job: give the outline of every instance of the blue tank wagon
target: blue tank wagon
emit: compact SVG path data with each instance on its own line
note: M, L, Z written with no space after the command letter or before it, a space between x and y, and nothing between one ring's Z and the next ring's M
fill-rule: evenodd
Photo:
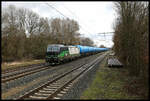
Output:
M100 52L107 51L109 49L107 48L100 48L88 46L76 45L74 45L80 49L80 54L83 56L85 56L93 54Z
M74 45L80 49L80 52L81 56L86 56L88 52L89 51L87 46L78 45Z

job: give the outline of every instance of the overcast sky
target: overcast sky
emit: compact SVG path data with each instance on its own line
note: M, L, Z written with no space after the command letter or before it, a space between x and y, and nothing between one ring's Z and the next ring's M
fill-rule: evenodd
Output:
M54 7L63 14L71 19L72 19L76 20L79 24L80 25L80 29L79 31L82 35L84 37L88 37L92 39L94 41L95 45L99 46L103 44L104 45L108 47L112 47L113 44L112 39L112 33L110 33L104 37L104 34L100 35L97 33L108 32L114 32L113 28L113 24L116 17L116 13L114 9L114 2L67 2L61 1L63 2L57 1L53 2L2 2L2 7L6 7L11 4L15 5L17 7L21 7L30 9L37 13L42 17L57 18L55 17L64 18L63 16L54 9L48 6L46 3L53 6Z

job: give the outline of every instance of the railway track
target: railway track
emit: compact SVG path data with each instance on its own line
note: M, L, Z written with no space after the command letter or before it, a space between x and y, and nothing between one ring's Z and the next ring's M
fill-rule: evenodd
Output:
M2 83L4 83L17 79L31 74L45 70L51 67L52 66L48 66L50 65L43 63L39 63L41 64L36 64L28 66L20 67L22 68L18 67L14 68L16 69L11 69L6 71L2 73L1 78Z
M76 80L82 76L93 67L98 63L102 61L106 55L106 53L97 58L93 61L87 64L84 64L77 67L60 75L59 75L55 78L54 79L49 81L42 85L28 92L16 99L14 100L27 99L60 99L61 96L63 96L63 94L67 92L75 80Z
M20 66L12 68L7 69L2 71L2 74L6 74L12 72L21 70L34 67L37 66L45 65L45 63L40 63L38 64L34 64L26 66Z
M47 64L43 63L42 64L34 65L31 66L27 68L28 67L25 67L21 69L13 69L8 72L2 73L1 78L2 83L5 83L10 81L13 80L17 79L24 76L29 75L33 73L34 73L45 70L46 69L50 68L51 67Z

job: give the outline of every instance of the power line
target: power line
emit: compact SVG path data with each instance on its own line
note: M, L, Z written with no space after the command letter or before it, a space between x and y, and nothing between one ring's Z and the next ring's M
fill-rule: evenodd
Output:
M64 9L65 8L73 15L77 17L75 13L74 13L70 10L64 5Z
M50 5L47 3L46 3L48 6L54 9L58 12L63 16L67 18L68 18L68 17L61 13L61 12L51 5Z
M81 22L81 20L77 17L75 13L74 13L70 10L64 5L64 9L65 8L73 15ZM107 33L115 33L113 32L106 32L102 33L97 33L100 34L104 34L105 35ZM85 24L84 23L84 25L85 25Z
M48 6L54 9L58 12L63 16L67 18L70 18L66 16L54 7L53 6L48 4L49 3L46 3ZM82 30L83 28L86 32L90 33L88 31L84 29L81 25L78 26L82 27Z
M54 7L53 6L48 4L49 3L46 3L48 6L54 9L58 12L64 17L68 18L70 18L66 16ZM115 33L113 32L106 32L102 33L97 33L100 34L104 34L105 40L106 43L106 38L105 34L108 33ZM76 16L77 19L77 16L70 10L66 8L72 15ZM83 29L90 34L91 33L86 30L80 25L78 26ZM79 21L79 18L78 19Z
M108 34L109 33L113 33L115 32L105 32L101 33L97 33L100 34L104 34L105 40L105 45L106 43L106 33ZM107 42L108 42L108 41L107 40Z
M104 32L103 33L99 33L97 34L102 34L111 33L115 33L113 32Z
M81 22L82 22L83 25L85 26L87 24L83 23L81 19L80 20L78 16L77 18L77 15L73 12L70 10L64 5L64 9L65 8L73 15Z

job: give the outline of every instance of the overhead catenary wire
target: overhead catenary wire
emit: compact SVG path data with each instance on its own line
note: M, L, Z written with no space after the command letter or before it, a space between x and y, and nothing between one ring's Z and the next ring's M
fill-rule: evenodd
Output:
M69 11L74 17L74 18L78 18L77 19L80 23L82 22L82 25L84 25L85 26L85 24L83 24L83 22L77 17L78 16L64 5L62 6ZM84 29L85 30L83 27L83 26L80 25L79 23L80 28L81 27L83 28L81 29ZM86 30L86 31L87 32L90 34L92 32L90 32ZM85 28L88 29L90 28Z
M66 16L53 6L48 4L49 3L46 3L48 6L54 9L58 12L63 16L67 18L70 18ZM65 6L64 6L72 15L76 16L77 19L81 21L80 22L82 21L77 17L75 13L74 13ZM115 33L113 32L106 32L102 33L98 33L98 34L111 33ZM90 32L84 29L86 32L90 33ZM84 28L80 25L78 26L82 27L82 29Z
M73 12L64 5L64 9L65 8L73 15L81 22L81 21L74 12ZM103 33L97 33L100 34L104 34L105 40L106 38L106 33L108 34L109 33L114 33L114 32L105 32ZM83 22L82 23L83 25ZM85 25L85 24L84 23L84 25ZM110 35L109 34L109 36L110 36ZM111 34L111 36L112 36L112 35Z
M64 17L68 18L70 18L66 16L53 6L48 4L49 3L46 3L48 6L54 9ZM86 30L80 25L79 26L87 32L90 33L90 32Z
M69 9L64 5L62 6L69 11L73 16L74 14L74 18L75 16L78 20L78 21L82 22L83 25L86 26L85 22L84 24L83 21L78 18L80 17L77 17L77 16L74 12ZM88 28L89 28L89 27L88 26Z
M110 42L106 39L106 34L107 36L112 36L112 35L108 35L108 33L114 33L114 32L104 32L104 33L98 33L98 34L104 34L104 37L105 38L104 40L106 44L107 42ZM76 14L72 12L71 10L66 7L64 4L64 8L65 8L81 22L81 20L76 16ZM85 26L82 22L83 25ZM107 34L106 33L107 33Z
M54 9L58 12L63 16L67 18L69 17L66 16L54 7L53 6L48 4L49 3L46 3L48 6Z
M68 17L61 12L53 6L48 4L49 3L46 3L48 6L54 9L60 14L64 17L68 18L70 17ZM105 32L103 33L97 33L100 34L104 34L105 40L106 43L106 33L108 34L109 33L113 33L115 32ZM72 15L76 16L77 19L77 16L70 10L65 7ZM80 25L79 24L80 29L81 27L82 29L90 34L90 32L86 30ZM79 18L78 19L79 21Z
M105 44L110 42L106 40L106 33L108 34L109 33L113 33L114 35L114 32L103 32L103 33L97 33L101 35L102 34L104 35L105 40ZM111 36L113 35L108 35Z

